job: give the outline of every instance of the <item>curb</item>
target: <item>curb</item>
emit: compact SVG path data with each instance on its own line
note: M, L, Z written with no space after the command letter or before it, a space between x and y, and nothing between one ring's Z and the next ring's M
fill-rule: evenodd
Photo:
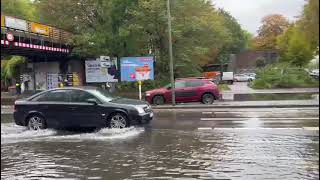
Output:
M198 109L215 108L286 108L303 107L319 107L319 104L300 105L299 105L298 104L296 105L243 105L239 106L233 105L228 105L204 106L160 106L152 106L152 109Z

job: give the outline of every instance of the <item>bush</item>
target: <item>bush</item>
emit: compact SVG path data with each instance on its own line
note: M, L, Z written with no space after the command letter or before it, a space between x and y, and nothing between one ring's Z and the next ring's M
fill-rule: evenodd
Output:
M281 88L307 87L315 87L319 85L319 81L317 81L311 78L307 71L304 70L304 69L293 66L286 63L281 63L270 65L269 65L257 71L256 81L255 79L252 84L252 88L259 89Z
M142 92L143 92L157 88L163 87L164 86L170 83L169 80L156 80L152 81L153 80L147 80L142 82ZM137 91L138 87L138 82L119 82L121 83L117 83L117 90L123 92L133 92Z

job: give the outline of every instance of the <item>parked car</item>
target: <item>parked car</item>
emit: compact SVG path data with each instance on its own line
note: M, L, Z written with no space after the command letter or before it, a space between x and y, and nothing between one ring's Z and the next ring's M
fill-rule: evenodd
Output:
M255 77L253 77L243 74L235 74L234 77L234 81L241 82L246 82L251 81L255 79Z
M45 91L37 94L25 99L15 101L14 110L14 119L16 124L22 126L26 126L30 129L35 130L49 128L81 128L85 127L96 128L101 128L105 127L114 128L124 128L137 123L147 123L153 119L153 112L150 105L146 102L132 99L128 99L112 96L104 90L93 87L81 87L77 88L59 88Z
M175 85L175 90L176 102L180 103L195 102L201 102L205 104L212 104L216 100L220 99L221 97L219 90L216 84L211 81L213 80L208 79L186 78L176 80ZM166 103L170 103L172 99L172 89L170 84L162 88L156 89L149 91L147 91L145 95L146 99L150 104L154 104L159 105Z
M310 72L309 71L309 75L317 79L319 79L319 69L315 69Z
M255 78L256 77L256 73L243 73L244 75Z

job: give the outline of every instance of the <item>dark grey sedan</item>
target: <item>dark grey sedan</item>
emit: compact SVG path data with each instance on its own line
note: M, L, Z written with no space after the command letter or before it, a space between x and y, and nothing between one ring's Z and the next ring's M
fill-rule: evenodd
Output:
M106 127L113 128L124 128L136 124L149 123L153 118L153 112L150 105L146 102L132 99L128 99L112 96L105 91L94 87L83 87L79 88L59 88L45 91L32 96L26 99L18 100L15 102L14 111L14 120L17 125L26 126L34 130L49 128L102 128Z

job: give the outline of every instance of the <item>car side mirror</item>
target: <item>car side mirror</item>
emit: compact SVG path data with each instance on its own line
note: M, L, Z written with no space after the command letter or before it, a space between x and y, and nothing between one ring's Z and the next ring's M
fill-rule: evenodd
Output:
M87 99L86 102L94 105L97 105L98 103L96 99Z

